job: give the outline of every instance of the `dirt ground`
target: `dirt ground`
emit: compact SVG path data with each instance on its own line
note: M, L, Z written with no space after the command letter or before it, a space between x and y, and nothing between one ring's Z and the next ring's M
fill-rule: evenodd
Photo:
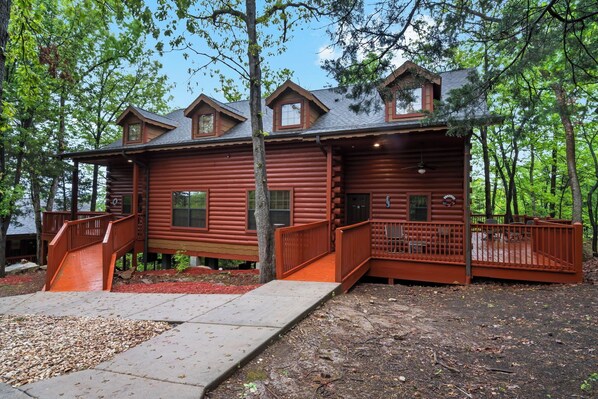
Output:
M46 273L45 270L36 270L38 271L28 272L24 274L10 275L0 279L0 297L2 297L32 293L41 290L45 283L45 277Z
M212 399L251 398L489 398L598 398L598 287L590 282L578 285L521 284L493 282L485 282L467 286L395 285L361 283L347 295L337 296L325 304L255 359L237 372L207 396ZM595 277L598 262L585 266Z

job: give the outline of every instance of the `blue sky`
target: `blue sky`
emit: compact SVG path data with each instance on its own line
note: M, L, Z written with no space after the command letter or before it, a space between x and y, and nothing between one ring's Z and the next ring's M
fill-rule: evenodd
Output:
M291 38L287 43L287 51L280 55L268 58L267 61L273 69L289 68L294 72L293 81L309 90L335 85L334 80L329 78L320 66L321 61L332 53L328 47L329 41L325 28L325 22L316 21L294 31ZM163 65L163 73L168 76L170 83L174 85L171 91L172 99L169 103L173 109L187 107L196 97L202 93L224 101L223 94L218 91L220 84L217 78L212 78L200 72L192 76L188 73L188 69L193 67L193 57L200 63L205 60L198 56L191 55L189 59L185 59L182 51L172 51L156 57ZM223 66L218 67L231 78L238 80L237 74ZM148 44L153 47L153 41Z

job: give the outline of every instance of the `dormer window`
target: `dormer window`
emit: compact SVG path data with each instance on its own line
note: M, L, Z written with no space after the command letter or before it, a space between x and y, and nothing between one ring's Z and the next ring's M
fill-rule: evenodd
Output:
M214 115L215 114L212 113L208 114L204 114L199 116L198 123L198 134L201 135L210 135L214 134Z
M411 90L408 97L411 97L411 101L403 97L407 96L401 96L398 91L395 95L395 114L396 116L419 113L422 108L423 110L422 95L422 88L420 87Z
M298 102L294 103L285 104L281 105L281 127L293 127L301 125L302 106L302 102Z
M129 124L127 130L127 142L136 142L141 141L141 124L139 123L135 123L133 124Z

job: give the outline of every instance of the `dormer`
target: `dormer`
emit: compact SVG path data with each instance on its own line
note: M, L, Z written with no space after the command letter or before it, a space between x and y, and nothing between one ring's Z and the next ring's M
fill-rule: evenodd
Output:
M178 127L178 123L168 118L153 113L131 105L123 111L116 121L117 124L123 127L123 145L127 145L144 144L149 142L166 132Z
M247 118L241 115L238 111L231 107L203 94L201 94L190 106L185 109L184 115L192 120L192 139L214 136L218 137L224 134L239 123L244 122Z
M266 105L273 110L273 131L282 131L303 130L309 128L320 116L329 111L329 108L314 95L288 79L270 95L266 100Z
M385 118L387 122L408 119L414 119L423 118L426 112L433 112L434 100L440 100L441 77L410 61L406 62L390 74L381 85L381 91L385 92Z

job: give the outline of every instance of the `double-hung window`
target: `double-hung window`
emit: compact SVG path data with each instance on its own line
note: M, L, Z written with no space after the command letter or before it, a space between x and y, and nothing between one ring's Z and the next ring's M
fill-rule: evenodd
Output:
M172 226L179 227L202 228L206 228L207 208L207 193L202 191L180 191L176 192L173 192L172 201Z
M271 222L275 227L288 226L291 224L291 192L288 190L269 190L270 200L270 216ZM255 207L255 191L253 190L248 192L247 204L248 208L247 226L247 230L256 230Z

